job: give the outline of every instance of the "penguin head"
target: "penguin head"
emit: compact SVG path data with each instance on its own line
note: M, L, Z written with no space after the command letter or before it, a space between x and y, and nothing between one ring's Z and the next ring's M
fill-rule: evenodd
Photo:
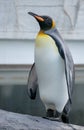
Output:
M40 29L44 31L51 30L49 29L55 28L55 23L53 19L52 21L52 18L48 16L41 16L31 12L28 12L28 14L32 15L38 22L40 26Z

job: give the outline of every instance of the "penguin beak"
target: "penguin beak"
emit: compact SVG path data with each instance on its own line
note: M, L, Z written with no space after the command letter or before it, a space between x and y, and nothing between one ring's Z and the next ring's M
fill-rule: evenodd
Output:
M37 21L42 22L45 20L40 16L34 13L30 12L28 12L28 14L34 17L34 19L35 17Z

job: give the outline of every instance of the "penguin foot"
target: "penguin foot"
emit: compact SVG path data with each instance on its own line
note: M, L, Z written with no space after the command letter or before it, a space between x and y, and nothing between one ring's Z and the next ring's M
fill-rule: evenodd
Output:
M46 117L54 117L54 110L50 109L48 109L46 115Z
M61 118L62 120L62 122L67 123L71 122L69 120L69 116L65 114L62 114Z

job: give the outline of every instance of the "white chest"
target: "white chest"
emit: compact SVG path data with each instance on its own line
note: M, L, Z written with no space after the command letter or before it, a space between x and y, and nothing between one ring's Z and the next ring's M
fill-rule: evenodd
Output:
M44 37L40 36L39 36L36 41L35 52L35 59L36 69L38 77L39 88L40 96L42 100L46 106L49 106L49 104L53 104L57 106L56 104L59 102L61 103L62 101L63 99L63 101L62 105L63 104L61 109L63 109L64 106L63 106L67 100L68 99L67 88L65 76L65 69L64 62L59 53L54 41L51 37L47 36Z
M55 44L54 40L50 37L47 35L43 36L45 37L41 36L37 37L35 48L35 60L36 68L38 76L38 78L41 84L42 80L49 80L49 78L51 79L55 77L55 78L58 77L57 79L60 77L56 75L62 75L62 74L64 71L64 62L59 53L58 50L57 46Z

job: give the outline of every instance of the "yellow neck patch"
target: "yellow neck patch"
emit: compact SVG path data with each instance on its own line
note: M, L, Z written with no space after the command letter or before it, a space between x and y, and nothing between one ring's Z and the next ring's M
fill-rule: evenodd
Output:
M52 47L53 49L53 51L58 52L58 49L56 45L54 40L48 35L43 32L45 31L40 31L37 36L36 39L36 46L35 44L36 48L43 48L45 51L45 49L48 50L49 49L50 51Z
M42 36L47 35L47 33L46 35L42 29L41 32L40 30L37 36Z

